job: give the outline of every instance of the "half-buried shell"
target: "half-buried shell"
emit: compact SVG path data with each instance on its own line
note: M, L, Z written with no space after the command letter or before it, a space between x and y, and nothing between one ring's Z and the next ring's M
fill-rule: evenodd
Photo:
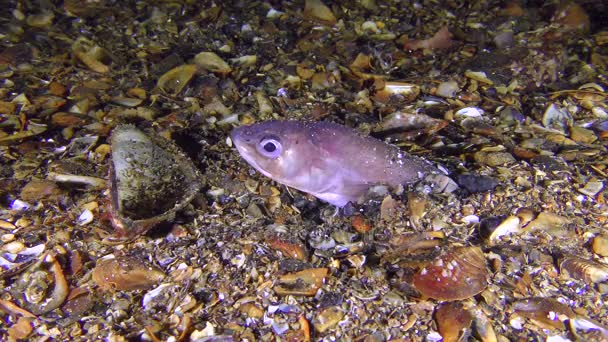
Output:
M123 125L114 129L111 138L112 157L110 166L111 214L112 222L119 235L131 237L141 234L159 223L172 220L176 212L188 204L199 190L201 186L199 173L190 159L183 154L175 145L151 131L145 132L131 125Z

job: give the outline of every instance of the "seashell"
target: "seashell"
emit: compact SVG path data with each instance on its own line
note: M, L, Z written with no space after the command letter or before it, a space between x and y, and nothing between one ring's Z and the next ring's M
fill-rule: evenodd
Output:
M111 97L110 101L115 104L127 107L136 107L140 105L143 101L143 99L139 98L135 98L119 96Z
M44 180L33 179L24 186L20 194L21 199L27 202L35 202L43 200L55 201L64 193L57 185L55 182Z
M525 121L525 117L519 109L509 106L502 108L499 113L499 118L501 123L507 125L512 125L517 123L521 123Z
M604 189L604 185L602 181L597 180L593 180L588 182L587 182L584 187L578 189L579 192L583 194L591 197L595 197L598 193Z
M279 278L274 288L275 292L279 295L310 296L315 296L323 284L324 280L327 275L329 270L326 268L314 268L308 269L299 272L286 274L280 277Z
M604 257L608 256L608 236L604 235L598 235L593 238L592 245L593 252L596 254Z
M476 107L464 107L455 112L455 115L459 116L474 117L480 117L484 114L484 110L480 108Z
M200 68L207 71L224 75L229 73L233 70L223 59L216 54L212 52L201 52L194 57L194 63Z
M400 98L405 102L410 102L414 100L420 93L420 87L415 84L400 82L389 81L384 83L384 87L379 89L374 96L374 99L381 102L387 102L395 98L400 99Z
M111 213L113 223L115 228L122 234L133 236L143 233L158 223L172 219L175 213L189 203L200 189L199 174L192 162L172 144L152 133L147 134L131 125L124 125L114 129L111 138L112 155L110 167Z
M437 309L435 313L435 319L437 323L439 332L445 342L449 342L466 341L471 332L471 326L473 321L473 317L470 312L463 307L462 303L458 302L449 302L445 303L442 303Z
M481 221L479 229L480 229L480 235L486 238L490 244L494 244L499 241L502 236L510 234L516 234L521 231L520 218L516 216L509 216L495 224L497 217L488 218Z
M353 216L351 220L351 224L354 230L360 233L365 233L369 232L372 228L372 224L361 215L357 214Z
M285 256L291 258L297 259L305 262L308 258L308 254L305 248L302 244L298 243L294 243L289 241L283 240L277 237L272 237L265 240L270 248L281 252Z
M113 290L126 291L146 289L156 284L164 278L164 273L160 270L149 265L141 259L133 257L118 257L99 260L93 270L92 277L94 282L103 290Z
M566 132L567 128L572 125L573 119L570 113L564 108L559 107L556 103L551 103L546 109L542 119L542 123L546 128L555 129L561 132Z
M321 311L317 313L312 322L315 329L318 333L323 333L330 329L332 329L344 318L345 314L341 308L337 306L331 306L321 310Z
M493 81L488 78L485 72L469 70L465 72L465 77L469 78L488 85L493 85Z
M564 273L575 279L582 280L587 282L598 283L608 280L608 266L591 260L588 260L577 257L570 256L563 258L560 262L560 272Z
M540 212L534 220L530 221L526 226L526 230L534 231L539 230L554 231L562 229L570 223L570 221L568 218L549 212Z
M560 329L564 329L564 325L562 321L556 318L562 317L566 317L570 318L575 316L575 315L568 305L561 303L554 299L550 298L529 298L531 299L521 300L513 304L513 311L519 315L533 320L543 325L543 326L552 327Z
M243 68L246 68L252 66L256 64L258 59L256 55L246 55L239 57L230 59L231 63L236 66Z
M579 31L588 31L590 27L590 18L582 6L574 2L563 2L557 9L552 19L552 22L561 26L567 30Z
M487 165L493 167L502 166L514 163L516 161L512 154L508 152L485 152L481 151L479 152L475 152L473 156L476 162Z
M571 127L570 128L570 138L574 141L578 143L586 144L590 144L596 141L598 138L594 132L592 130L588 129L578 126L573 126Z
M449 26L444 26L439 30L431 37L427 39L423 40L409 40L405 42L403 48L407 50L430 49L445 49L450 47L453 43L452 39L453 35L449 30Z
M412 113L398 111L387 116L374 130L373 135L380 138L388 138L392 140L412 140L422 135L430 136L447 126L448 122L444 120L435 119L424 114Z
M478 247L458 247L443 253L425 266L413 277L413 285L422 295L439 300L454 301L469 298L481 292L486 288L488 274L486 269L485 260L482 250Z
M183 89L190 81L196 73L197 69L196 65L182 65L172 69L168 71L159 78L157 82L157 87L167 94L175 95L179 94Z
M372 62L371 56L360 52L356 57L354 61L350 64L350 68L361 70L369 70L371 67L371 60Z
M454 81L445 81L447 82L442 82L438 87L436 93L437 96L439 96L447 98L453 98L459 90L458 82Z
M12 290L15 291L15 296L23 299L22 307L23 307L36 315L40 315L51 311L57 308L64 302L68 295L69 287L60 263L54 255L49 253L45 253L20 276Z
M304 18L318 22L327 25L332 26L336 24L337 20L329 7L328 7L319 0L306 0L304 9L303 14Z
M91 70L100 73L106 73L110 71L110 68L98 59L97 55L93 53L89 53L82 51L76 50L78 51L74 51L75 56L85 65Z
M38 28L43 28L48 27L52 24L54 17L55 19L55 15L52 11L48 10L50 11L45 11L39 14L37 14L29 15L26 20L26 23L30 26Z

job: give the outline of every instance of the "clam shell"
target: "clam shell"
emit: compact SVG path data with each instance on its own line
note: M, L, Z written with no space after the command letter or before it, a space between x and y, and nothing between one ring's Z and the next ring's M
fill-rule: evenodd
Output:
M147 133L130 125L116 127L111 138L112 155L110 168L111 211L114 225L120 232L132 236L142 233L158 223L172 219L175 213L189 203L201 187L199 174L191 160L181 153L178 148L166 140L153 133Z
M608 266L594 261L572 256L569 256L562 259L559 265L560 267L560 272L567 274L572 278L588 282L595 283L603 282L608 280Z
M414 276L413 283L416 289L421 292L424 296L436 299L449 301L469 298L481 292L486 288L488 275L482 250L478 247L457 247L446 252L436 258L424 267Z

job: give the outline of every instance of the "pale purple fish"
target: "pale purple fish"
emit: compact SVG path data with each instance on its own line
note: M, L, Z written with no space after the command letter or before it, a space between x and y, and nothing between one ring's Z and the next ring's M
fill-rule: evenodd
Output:
M264 175L278 182L310 194L339 207L343 207L350 201L355 202L374 185L386 185L395 187L401 184L410 184L424 179L441 191L449 188L449 192L458 186L455 183L428 162L418 157L409 155L396 147L370 137L363 136L354 130L338 124L327 122L267 121L236 128L231 133L232 140L240 154L248 163Z

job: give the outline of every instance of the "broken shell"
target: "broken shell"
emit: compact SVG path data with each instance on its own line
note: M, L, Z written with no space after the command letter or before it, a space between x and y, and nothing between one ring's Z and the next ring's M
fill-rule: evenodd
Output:
M443 253L436 258L420 270L414 277L413 284L417 290L421 292L424 296L436 299L449 301L469 298L481 292L486 288L488 274L486 269L485 260L482 250L478 247L458 247Z
M277 238L270 238L265 241L273 249L281 252L285 256L291 258L297 259L305 262L308 258L308 254L306 250L302 245L298 243L294 243L284 240Z
M38 14L27 15L26 23L30 26L38 28L44 28L49 26L52 24L54 17L55 19L55 14L51 11L48 11L48 10Z
M133 126L127 125L115 128L111 138L112 155L110 169L111 211L113 223L120 233L134 236L142 233L158 223L172 219L173 215L191 201L200 188L199 175L191 160L181 153L173 144L151 132L147 134Z
M493 85L493 81L488 78L485 72L475 71L474 71L469 70L465 72L465 76L476 81L487 84L488 85Z
M16 323L11 326L6 331L8 334L10 340L24 340L30 335L33 330L32 323L33 319L28 317L19 317Z
M423 194L415 192L408 192L408 210L410 221L413 227L417 228L421 227L420 221L424 216L426 214L427 208L426 208L428 200L427 196Z
M436 93L437 96L439 96L447 98L453 98L459 90L458 83L455 81L445 81L447 82L442 82L438 87Z
M362 215L356 215L352 217L351 222L352 225L355 230L360 233L366 233L372 229L372 226L369 221L365 219Z
M598 193L604 189L604 185L602 181L596 181L591 181L587 182L583 188L579 188L578 191L583 194L591 197L595 197Z
M484 110L480 108L476 107L464 107L466 108L462 108L455 112L455 115L459 116L474 117L480 117L484 114Z
M414 100L420 93L420 87L415 84L406 83L402 82L385 82L384 87L378 90L374 96L374 99L381 102L387 102L395 98L400 99L406 102L410 102Z
M603 235L599 235L593 238L592 246L593 252L599 255L604 257L608 256L608 236Z
M57 185L56 183L51 181L45 180L40 180L34 179L26 184L23 188L20 194L21 199L27 202L34 202L42 200L57 200L58 198L63 192Z
M194 57L194 63L199 67L204 70L224 75L230 73L233 69L222 59L216 54L212 52L201 52Z
M115 289L115 290L124 291L147 289L161 281L164 277L164 273L160 270L149 265L141 259L133 257L121 257L99 260L93 271L92 275L93 281L104 291Z
M318 290L320 289L329 270L326 268L315 268L313 269L308 269L298 272L284 275L279 278L278 283L275 287L275 290L278 295L290 295L315 296Z
M435 319L437 322L439 332L445 342L467 341L471 331L471 326L473 321L473 317L470 312L463 307L462 303L458 302L448 302L440 305L435 312Z
M444 26L439 30L431 37L427 39L423 40L411 40L404 43L404 49L408 50L429 49L442 49L449 48L452 44L452 34L449 30L448 26Z
M516 234L521 231L520 218L516 216L509 216L498 224L493 224L495 218L490 218L482 220L480 226L480 234L488 240L490 244L494 244L499 241L502 236L510 234Z
M576 257L566 257L560 261L560 272L564 272L571 277L582 281L597 283L608 280L608 266L597 262Z
M374 135L378 137L387 137L396 140L412 140L422 135L432 135L447 126L448 122L444 120L435 119L423 114L417 113L410 113L398 111L384 118L374 131Z
M49 312L57 308L64 302L68 295L69 287L60 264L53 254L45 254L40 257L39 261L34 264L22 275L13 289L16 293L15 296L23 298L23 306L34 314L39 315Z
M190 81L196 73L197 69L196 65L181 65L170 70L164 74L158 79L157 84L158 88L164 92L168 94L175 95L179 94L183 89Z
M125 97L121 96L111 97L110 101L118 105L124 106L127 107L136 107L140 105L143 101L143 99L137 98Z
M323 333L329 329L331 329L343 319L345 314L339 307L335 306L330 306L320 311L314 318L312 322L314 327L319 333Z
M560 317L569 318L575 316L573 311L565 304L561 303L554 299L550 298L530 298L530 299L518 301L513 304L513 311L518 314L538 322L545 326L563 329L564 327L563 323Z
M337 20L329 7L328 7L319 0L306 0L304 9L303 14L306 19L311 20L327 25L332 26L336 24Z
M492 167L501 166L514 163L516 161L512 154L508 152L480 152L482 151L474 153L473 157L478 163L487 165Z
M558 231L562 229L570 223L570 221L568 218L549 212L540 212L537 217L526 225L526 230L532 231L539 230L554 231Z
M571 115L566 108L560 108L557 104L553 103L548 106L545 111L542 121L543 125L547 128L554 129L558 130L562 132L566 132L567 128L572 125L573 119Z

